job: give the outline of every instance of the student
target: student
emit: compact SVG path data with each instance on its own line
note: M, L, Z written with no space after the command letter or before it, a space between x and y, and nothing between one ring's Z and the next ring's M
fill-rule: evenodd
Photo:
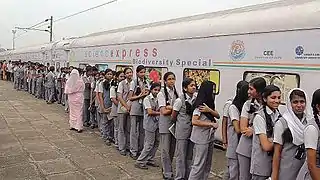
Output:
M173 107L172 118L176 123L175 131L176 145L176 150L175 148L176 156L176 174L175 179L178 180L188 179L190 172L192 160L193 143L190 141L190 137L192 129L192 115L194 108L194 104L196 97L196 84L194 80L187 77L182 83L183 94L179 98L175 100Z
M172 107L174 102L179 96L176 90L175 85L176 77L174 73L172 72L166 72L163 77L164 81L164 87L159 93L157 97L160 109L159 127L161 150L160 149L161 156L161 160L163 172L163 175L164 179L173 179L172 164L175 148L175 141L174 136L170 133L169 129L172 125L173 123L171 120L171 115L173 107Z
M110 96L112 103L112 107L111 114L110 114L113 119L114 125L114 137L115 145L118 149L118 139L119 125L119 121L117 111L119 102L117 96L118 85L121 81L125 79L125 75L124 75L123 71L120 71L116 72L114 80L111 83Z
M103 139L107 146L110 146L113 140L113 120L110 115L111 111L112 102L110 96L110 90L111 84L110 84L113 77L113 71L110 69L106 69L105 72L105 78L104 80L100 82L98 90L99 108L99 112L101 116L100 124L101 134Z
M95 90L96 84L99 79L100 75L97 69L93 68L91 76L92 76L90 82L91 82L90 86L90 104L89 108L90 114L90 128L93 129L98 127L96 116L97 111L96 107L96 103L97 105L95 98L96 100L96 95Z
M232 97L225 102L223 109L222 126L222 147L225 151L226 150L228 145L227 134L227 126L229 115L229 108L233 101ZM223 179L225 180L229 180L230 176L228 168L228 165L226 165L224 172Z
M118 136L118 144L119 150L121 155L126 156L126 150L129 149L128 145L130 141L129 137L130 133L130 119L129 115L130 109L131 108L129 103L128 102L128 97L130 89L130 84L132 80L133 72L131 68L126 68L125 67L124 72L126 79L120 82L118 87L117 94L118 99L120 103L118 106L119 129Z
M294 88L289 92L286 105L287 105L287 112L283 114L283 118L281 118L275 123L274 130L274 151L272 171L272 180L291 180L296 178L302 166L305 161L305 151L303 139L303 133L306 123L307 125L306 99L307 95L303 90L298 88Z
M262 95L263 91L266 86L266 82L264 78L260 77L259 77L252 79L249 83L249 88L248 93L251 99L251 100L246 101L246 102L243 107L241 112L240 123L240 129L242 134L239 141L236 151L238 155L239 167L239 180L250 180L251 178L250 169L252 149L252 133L253 135L252 126L253 116L256 111L261 107L262 101Z
M232 103L229 108L228 113L228 121L227 125L228 129L227 131L228 143L227 149L226 156L228 159L227 165L228 167L229 180L238 180L239 178L239 164L236 149L238 145L239 139L241 135L240 126L240 113L244 104L248 99L248 92L249 86L247 82L245 81L241 81L237 83L236 95Z
M263 106L256 114L253 121L253 125L254 131L252 143L252 152L250 173L252 174L252 180L263 180L267 179L271 176L272 166L273 143L274 127L275 123L281 116L278 110L281 100L281 93L280 89L276 86L272 85L267 85L263 93Z
M196 108L193 113L192 120L192 124L193 126L190 139L194 144L193 165L192 163L191 171L189 176L189 180L204 180L208 179L212 163L213 148L214 135L215 131L218 127L218 122L217 124L216 118L221 118L217 111L215 111L215 102L216 84L210 81L203 81L200 87L195 103Z
M143 65L139 65L136 69L136 76L137 76L135 80L131 81L130 86L130 91L128 97L131 103L130 116L131 127L130 132L130 155L135 161L138 157L139 152L140 153L143 148L144 133L143 126L143 100L149 93L149 84L145 77L146 69Z
M45 78L46 84L46 91L47 97L46 97L47 99L46 100L48 104L52 104L54 102L54 98L55 90L54 92L55 86L55 81L54 66L51 66L49 69L49 71Z
M306 160L299 172L297 178L297 180L319 180L320 178L320 160L319 156L320 150L320 100L320 88L313 93L312 101L311 105L314 117L309 121L304 130L304 143L306 150Z
M101 133L102 129L101 131L101 114L99 110L100 107L99 92L100 83L105 79L105 72L101 71L99 74L99 79L97 80L94 92L95 94L95 101L96 105L95 103L96 111L96 117L97 125Z
M85 127L89 127L90 125L90 114L89 109L90 105L90 101L91 85L89 77L91 72L91 66L87 66L86 68L86 72L84 72L84 74L82 78L85 84L84 97L83 117L83 122Z
M143 103L144 107L144 118L143 125L145 132L145 142L144 147L141 153L136 162L135 167L142 169L148 169L147 165L155 167L159 166L154 162L154 158L157 150L159 146L160 139L158 122L159 122L160 111L159 106L157 100L157 96L160 91L161 87L161 83L152 83L151 87L150 88L151 93L145 98L144 99Z

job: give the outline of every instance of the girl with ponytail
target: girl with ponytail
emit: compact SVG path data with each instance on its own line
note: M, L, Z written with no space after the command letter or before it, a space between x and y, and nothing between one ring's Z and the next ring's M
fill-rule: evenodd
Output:
M185 78L182 83L183 94L176 100L173 106L172 119L177 121L176 122L175 134L176 140L176 175L175 179L188 179L190 171L192 160L193 143L190 141L190 137L192 129L192 124L191 120L193 111L194 109L194 105L196 97L196 84L194 80L190 78Z
M228 159L228 172L229 178L227 178L231 180L235 180L239 179L239 165L236 151L241 133L240 128L240 113L244 104L248 99L248 92L249 86L248 82L244 81L240 81L237 85L236 94L233 101L228 110L227 130L228 144L227 149L226 156Z
M261 77L253 78L249 83L249 87L248 94L251 99L245 102L241 111L240 120L240 126L241 136L236 151L238 155L239 167L239 180L247 180L251 179L250 168L251 161L252 141L252 136L253 132L252 128L252 124L254 113L260 109L262 102L262 94L265 87L266 87L266 83L265 79Z
M131 104L130 115L131 128L130 129L130 155L135 161L138 157L138 153L139 155L143 148L144 135L143 126L143 100L149 93L149 84L146 79L145 75L146 71L146 67L142 65L138 65L136 69L136 79L132 80L130 84L130 91L128 96L128 100L129 98Z
M281 100L281 93L280 89L276 86L272 85L268 85L265 89L262 95L263 99L263 106L256 114L253 121L253 125L254 131L252 143L252 152L250 173L252 174L252 180L263 180L267 179L271 176L272 168L273 141L274 130L273 128L275 123L281 116L278 110Z
M174 136L170 133L169 129L172 125L173 123L171 119L172 109L173 111L173 105L174 101L178 98L178 94L175 87L176 75L172 72L169 72L165 73L163 78L164 82L164 87L159 93L157 97L160 109L159 129L160 137L161 157L161 161L163 169L163 177L166 179L172 179L173 177L172 166L172 162L175 150L175 140Z
M311 105L313 112L313 117L308 123L308 124L304 130L304 142L306 150L307 158L306 156L306 161L300 170L300 171L297 177L297 180L319 180L320 178L320 156L319 158L320 150L320 89L319 89L314 92Z

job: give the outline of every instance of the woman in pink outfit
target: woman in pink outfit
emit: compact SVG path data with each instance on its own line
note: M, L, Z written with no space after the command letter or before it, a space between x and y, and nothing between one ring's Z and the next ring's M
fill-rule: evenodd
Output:
M70 78L67 80L65 88L65 94L69 95L68 96L69 110L70 121L69 119L70 129L71 130L75 130L80 133L82 132L83 126L83 122L82 118L83 114L84 94L85 85L82 79L81 77L80 79L79 71L75 69L73 69L70 75Z

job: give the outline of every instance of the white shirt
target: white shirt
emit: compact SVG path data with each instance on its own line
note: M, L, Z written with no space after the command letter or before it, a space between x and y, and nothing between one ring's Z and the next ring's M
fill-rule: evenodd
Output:
M174 103L173 108L174 111L180 111L180 110L182 106L182 100L179 98L177 98ZM187 93L186 96L186 101L190 103L191 104L193 104L197 96L197 95L195 92L191 98Z

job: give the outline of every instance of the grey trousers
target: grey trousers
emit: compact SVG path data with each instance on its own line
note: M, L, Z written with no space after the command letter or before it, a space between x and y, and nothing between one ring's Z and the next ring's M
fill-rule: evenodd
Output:
M20 90L22 90L23 86L23 78L18 77L20 78L16 79L18 80L18 85L17 89Z
M64 99L65 107L65 111L68 111L69 109L68 99L68 95L66 94L64 94Z
M239 170L239 180L246 180L251 179L250 169L251 163L251 158L238 154Z
M33 83L32 79L30 79L28 85L28 91L31 95L32 93L32 81Z
M24 90L27 91L28 91L28 85L27 78L24 78L23 85Z
M61 104L62 100L62 88L60 87L55 88L57 89L57 103L60 104Z
M54 100L55 88L53 87L47 87L46 90L46 101L51 102L55 101Z
M239 180L239 164L238 159L234 159L228 158L227 162L228 166L229 178L229 180Z
M128 149L130 148L130 119L129 114L118 114L119 122L118 140L118 145L119 151L124 153Z
M113 139L113 120L108 119L107 114L103 113L104 114L100 114L101 119L100 122L101 124L100 125L101 135L104 141L111 140Z
M114 129L114 136L115 146L118 147L118 139L119 125L119 121L118 117L113 117Z
M183 140L181 139L177 139L176 142L176 147L175 151L176 155L176 173L175 180L183 180L188 179L191 169L193 155L193 151L194 143L192 142L188 139Z
M97 109L97 107L94 107L94 110L90 111L90 124L96 126L97 124L97 113L96 115L97 111L96 113Z
M269 178L270 177L256 175L253 174L251 180L265 180Z
M140 156L138 157L137 162L139 164L147 165L147 162L153 162L154 160L155 155L160 143L160 137L159 130L158 128L155 132L151 132L146 130L145 131L144 148L143 149Z
M130 116L130 121L131 125L130 130L130 151L133 156L137 156L142 150L144 146L144 137L143 120L143 116Z
M207 144L195 144L194 146L193 163L189 177L189 180L207 180L209 176L211 168L212 162L213 149L214 147L213 142L211 142Z
M162 165L163 172L163 176L166 178L171 178L173 177L172 166L172 161L174 156L175 148L175 140L174 136L170 133L161 133L160 136L161 161Z
M90 99L84 99L83 112L83 121L84 125L88 125L90 121L90 114L89 109L90 103Z

